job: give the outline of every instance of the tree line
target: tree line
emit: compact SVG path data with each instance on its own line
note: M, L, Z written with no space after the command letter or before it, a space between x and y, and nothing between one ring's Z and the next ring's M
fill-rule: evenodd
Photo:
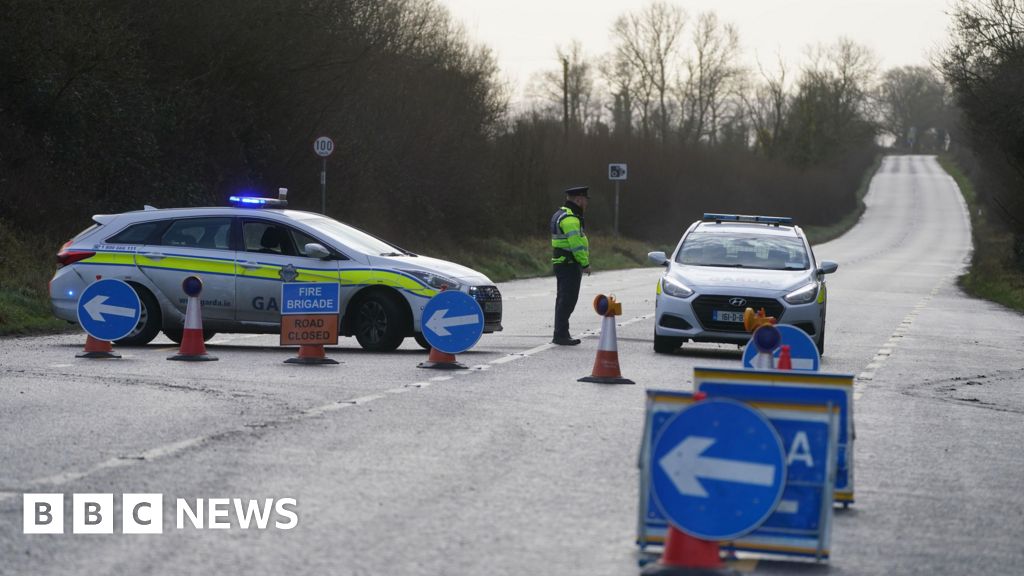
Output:
M66 237L86 225L89 214L142 208L223 204L229 195L247 191L268 194L287 186L293 207L319 210L319 160L310 148L317 135L331 135L337 146L328 163L328 214L411 247L545 233L549 215L567 186L586 183L594 187L588 226L608 231L612 220L608 162L628 162L630 177L623 190L622 232L654 241L671 242L702 211L724 211L791 215L806 224L829 224L855 209L854 191L876 154L880 134L909 150L939 150L949 130L948 89L930 68L909 67L881 72L871 51L846 39L812 49L798 66L779 63L750 69L743 64L739 30L710 13L691 15L673 3L656 2L611 22L612 52L590 57L578 42L557 48L552 70L533 81L531 106L513 103L489 48L470 40L437 0L167 0L145 3L111 0L44 3L27 0L0 0L0 189L0 225Z
M959 114L958 131L966 146L957 150L961 161L971 172L981 199L990 213L1016 234L1015 246L1017 265L1024 270L1024 106L1024 0L960 0L953 11L952 36L948 46L937 59L937 64L951 87Z

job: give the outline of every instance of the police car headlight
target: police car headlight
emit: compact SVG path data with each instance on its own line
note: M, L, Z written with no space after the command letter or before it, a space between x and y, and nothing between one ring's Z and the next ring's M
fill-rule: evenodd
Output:
M806 304L812 302L817 297L818 291L818 286L817 282L811 282L786 295L784 298L789 304Z
M461 289L461 284L455 280L435 273L419 270L403 270L403 272L418 279L428 286L438 290L444 289L453 290L457 290Z
M686 298L692 295L694 291L678 281L665 276L662 280L662 292L671 296L682 298Z

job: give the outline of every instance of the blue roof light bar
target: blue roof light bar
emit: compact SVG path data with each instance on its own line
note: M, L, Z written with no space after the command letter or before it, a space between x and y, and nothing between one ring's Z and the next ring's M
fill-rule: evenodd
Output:
M792 225L794 220L790 217L782 217L751 215L723 214L717 213L704 213L703 220L708 221L713 221L717 223L724 222L736 222L759 223L777 225Z
M235 206L256 208L269 207L283 207L287 206L287 202L283 200L277 199L257 197L241 196L236 196L234 195L229 197L229 201Z

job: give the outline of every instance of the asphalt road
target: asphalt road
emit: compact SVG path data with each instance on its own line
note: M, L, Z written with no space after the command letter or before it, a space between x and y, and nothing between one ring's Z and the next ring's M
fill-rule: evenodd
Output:
M163 360L175 350L167 341L124 351L121 361L75 360L84 339L79 335L0 340L0 574L511 574L636 574L637 454L646 388L691 389L693 366L738 366L739 352L731 346L687 345L675 356L654 355L651 344L654 287L660 268L597 273L586 280L572 327L588 335L581 347L551 348L552 278L505 283L505 332L484 337L476 350L459 356L474 369L454 374L416 369L425 354L410 341L393 354L365 354L350 340L327 352L344 364L327 368L284 365L291 352L277 348L275 336L222 335L209 346L219 362L186 364ZM839 272L829 278L828 344L823 370L856 374L856 505L836 514L830 565L762 562L744 567L758 574L1016 574L1024 570L1024 500L1020 488L1024 465L1022 316L964 296L954 283L970 254L970 233L965 208L952 180L929 157L889 157L872 183L863 220L847 236L816 248L817 256L840 262ZM77 535L38 535L22 535L22 493L40 493L82 493L155 493L164 494L164 534L155 535ZM299 523L293 530L245 530L175 529L175 498L296 498ZM599 319L585 303L596 292L613 292L625 303L618 344L624 374L637 386L578 384L593 363Z

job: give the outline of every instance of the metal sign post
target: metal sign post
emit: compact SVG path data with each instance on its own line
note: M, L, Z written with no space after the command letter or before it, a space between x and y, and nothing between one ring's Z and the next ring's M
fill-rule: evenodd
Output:
M321 213L326 215L326 159L334 152L334 143L332 139L326 136L320 136L314 143L313 147L316 154L322 158L322 168L320 177L322 201L321 208Z
M614 216L614 232L615 236L619 236L619 212L620 182L627 180L627 165L624 163L613 163L608 165L608 174L609 180L615 181Z

